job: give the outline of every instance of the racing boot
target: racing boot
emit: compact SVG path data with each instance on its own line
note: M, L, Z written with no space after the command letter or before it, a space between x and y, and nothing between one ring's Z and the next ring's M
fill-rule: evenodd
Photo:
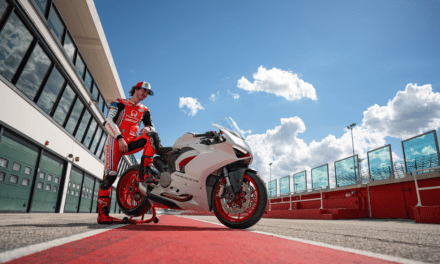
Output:
M100 224L112 224L112 219L109 215L110 210L109 208L111 201L110 192L111 194L111 188L106 189L108 190L102 190L101 187L99 191L98 206L98 215L97 222Z
M98 200L98 215L97 222L100 224L112 224L113 221L111 217L109 217L109 211L110 213L109 205L111 201L111 198L109 197L99 197Z
M150 166L146 166L145 168L144 181L146 183L153 183L157 184L158 182L158 178L159 174L158 174L152 170Z

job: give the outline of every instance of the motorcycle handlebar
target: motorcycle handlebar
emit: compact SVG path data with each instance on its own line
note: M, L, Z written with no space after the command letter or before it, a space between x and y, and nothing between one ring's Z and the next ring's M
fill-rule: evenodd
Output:
M210 136L214 136L215 134L214 132L210 131L207 132L203 134L196 134L192 136L194 137L199 137Z

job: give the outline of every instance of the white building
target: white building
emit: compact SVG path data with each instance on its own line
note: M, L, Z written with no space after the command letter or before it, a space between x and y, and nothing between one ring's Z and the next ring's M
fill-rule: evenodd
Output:
M0 0L0 135L0 212L96 212L99 183L103 176L103 145L107 136L102 127L107 111L107 104L116 98L125 98L118 74L95 7L92 0ZM121 171L136 161L132 155L121 160ZM118 211L113 187L112 212Z

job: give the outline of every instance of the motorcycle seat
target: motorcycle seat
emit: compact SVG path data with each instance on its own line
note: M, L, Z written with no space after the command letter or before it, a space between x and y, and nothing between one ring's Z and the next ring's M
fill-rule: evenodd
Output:
M163 155L173 150L173 147L161 147L155 152L159 155Z

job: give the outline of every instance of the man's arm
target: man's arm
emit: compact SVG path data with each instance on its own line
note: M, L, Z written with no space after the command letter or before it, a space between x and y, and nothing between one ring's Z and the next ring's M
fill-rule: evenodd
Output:
M150 111L147 109L144 114L142 118L142 122L143 122L145 128L149 128L151 132L152 131L155 131L154 125L152 120Z
M120 109L121 105L117 99L110 104L108 112L108 115L103 125L111 137L119 139L123 137L118 127L115 123L114 121L115 119L122 109Z

